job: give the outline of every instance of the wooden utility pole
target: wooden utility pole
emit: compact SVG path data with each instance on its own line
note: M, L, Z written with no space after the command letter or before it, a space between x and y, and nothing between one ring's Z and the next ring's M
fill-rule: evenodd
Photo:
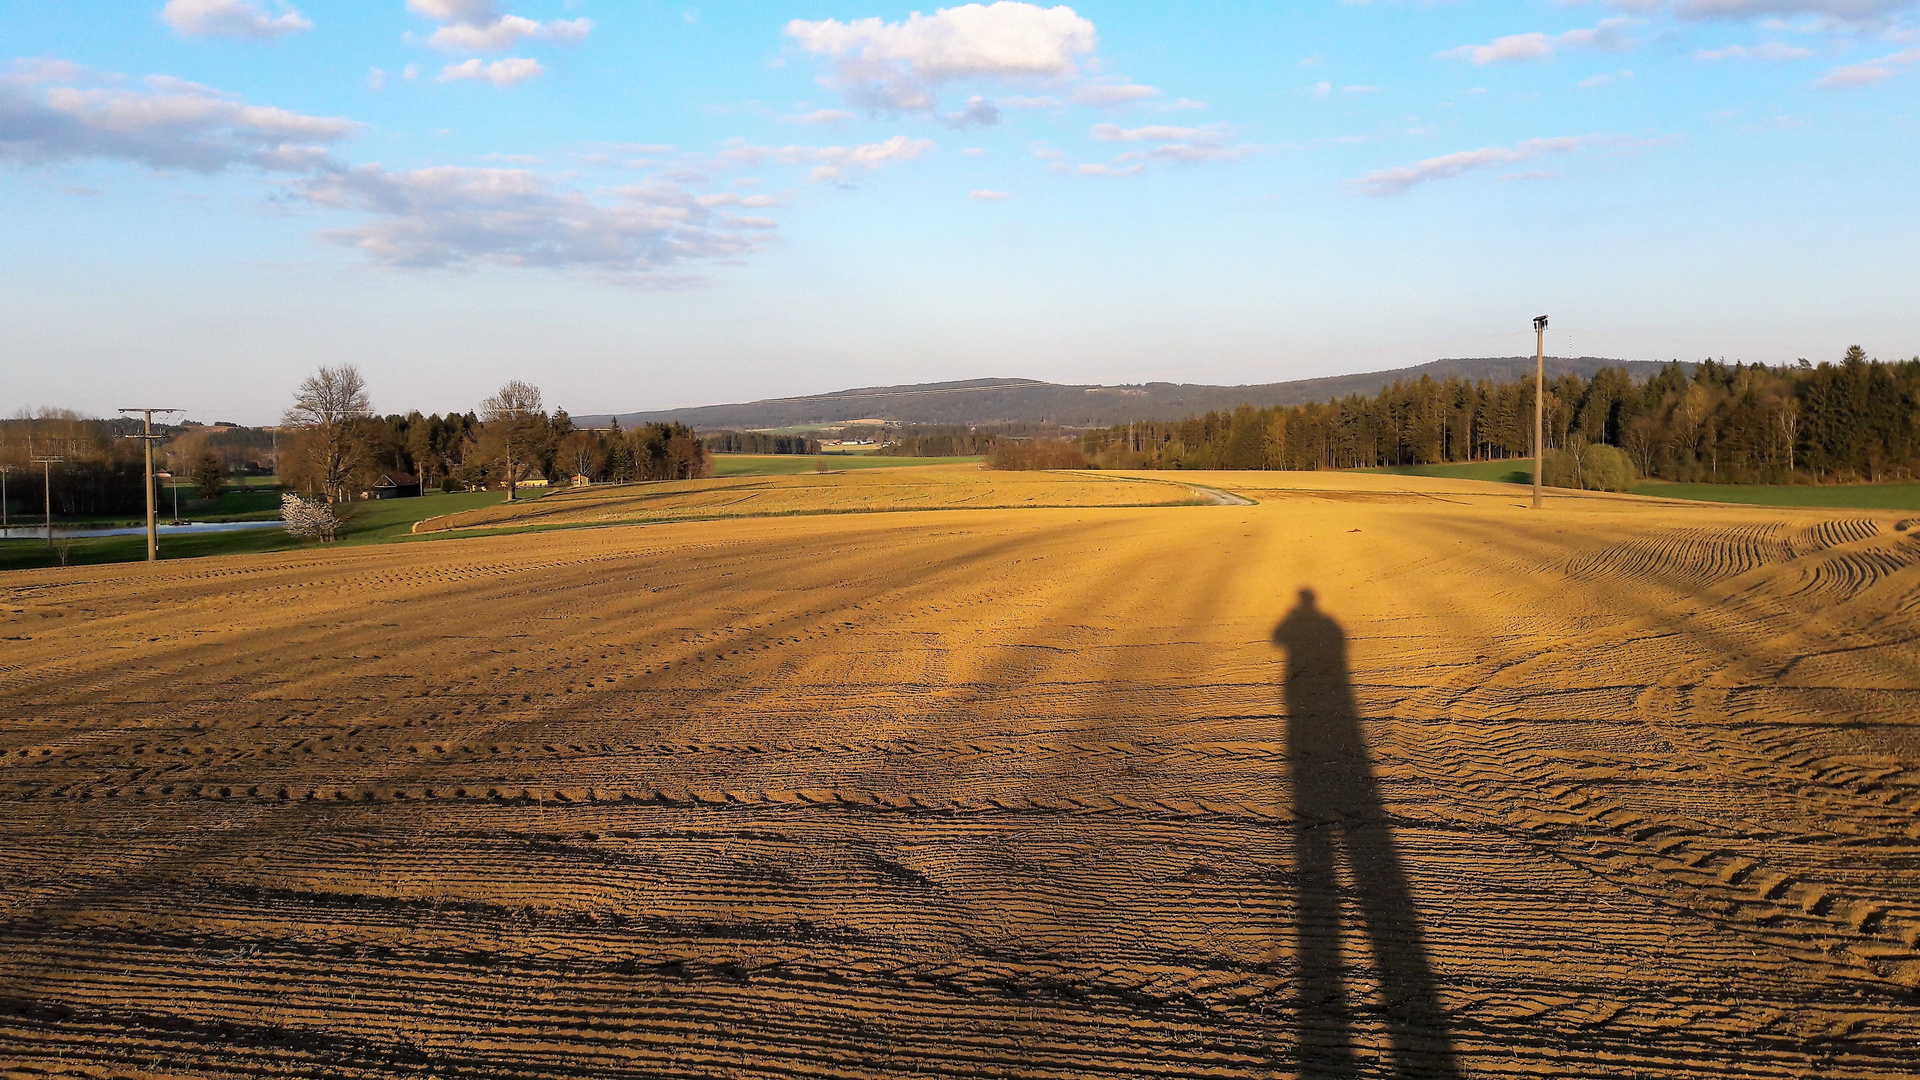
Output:
M44 501L43 505L46 537L49 550L54 549L53 536L51 526L51 500L50 467L52 463L62 462L64 458L60 456L46 456L44 457L31 457L30 461L43 464Z
M1544 332L1548 325L1548 316L1540 315L1533 320L1537 337L1536 360L1536 401L1534 437L1533 509L1541 509L1543 504L1543 442L1544 376Z
M157 435L152 432L152 417L155 412L167 413L184 411L179 409L132 407L117 410L123 413L143 413L143 432L136 434L128 434L120 437L140 439L144 442L145 452L146 512L147 562L157 561L157 520L153 449L154 442L169 437L163 434Z

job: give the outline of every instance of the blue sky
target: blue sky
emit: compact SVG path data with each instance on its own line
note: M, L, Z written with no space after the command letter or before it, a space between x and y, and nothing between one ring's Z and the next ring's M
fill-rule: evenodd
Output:
M0 0L0 411L57 404L107 415L123 404L182 405L200 419L273 420L314 365L358 363L382 411L466 409L507 378L526 378L574 413L735 400L876 384L992 375L1083 381L1259 382L1532 350L1531 316L1551 312L1550 351L1638 358L1827 359L1856 341L1883 358L1920 353L1920 0L1593 0L1589 2L973 5L655 3L645 0Z

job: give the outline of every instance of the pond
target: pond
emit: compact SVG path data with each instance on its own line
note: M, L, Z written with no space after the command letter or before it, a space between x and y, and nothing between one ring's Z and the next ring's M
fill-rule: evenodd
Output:
M161 536L236 531L265 528L279 528L283 524L277 520L258 521L160 524L157 531ZM146 531L144 526L68 529L55 524L53 531L54 539L139 535ZM0 539L46 539L47 533L44 525L16 526L0 529Z

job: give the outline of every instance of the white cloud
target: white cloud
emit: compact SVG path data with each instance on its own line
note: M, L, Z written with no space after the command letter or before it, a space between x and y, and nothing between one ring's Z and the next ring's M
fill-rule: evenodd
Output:
M983 97L977 95L969 98L961 110L951 113L939 116L941 122L960 130L976 127L990 126L998 122L1001 110L993 103L988 101Z
M291 7L281 3L279 14L270 14L255 0L168 0L160 15L161 19L184 37L228 37L254 39L266 39L311 29L313 23Z
M1380 87L1369 85L1351 85L1340 88L1343 94L1370 94L1379 92Z
M1005 200L1009 198L1010 192L988 189L977 189L969 192L969 198L976 200L989 201Z
M1754 59L1781 62L1807 58L1813 55L1812 50L1776 42L1768 42L1755 47L1735 45L1715 50L1702 50L1695 53L1696 60L1708 61L1727 59Z
M211 88L163 76L149 76L145 89L92 85L102 81L73 64L57 61L16 62L12 72L0 76L0 162L38 164L86 158L106 158L133 161L156 169L182 168L211 173L241 163L274 170L303 170L326 157L322 146L356 133L362 126L344 118L314 117L266 106L253 105Z
M1311 96L1317 98L1325 98L1331 95L1333 91L1333 87L1331 83L1327 81L1321 81L1307 88L1307 93Z
M1094 25L1067 6L1045 8L1009 0L987 4L972 3L926 15L916 12L899 22L887 22L878 17L850 20L791 20L784 31L805 52L831 60L835 73L821 82L840 91L852 105L877 112L934 112L938 91L947 84L964 80L1015 83L1063 79L1080 73L1080 59L1092 53L1097 39Z
M1554 51L1554 40L1542 32L1504 36L1486 45L1459 47L1443 51L1440 56L1448 58L1467 58L1477 65L1512 62L1551 56Z
M844 110L822 109L807 113L783 117L787 122L811 125L835 124L854 119L855 114Z
M1724 19L1731 20L1779 17L1811 16L1829 23L1859 26L1883 24L1891 18L1920 6L1915 0L1675 0L1669 6L1679 18L1694 20ZM1657 0L1612 0L1611 6L1630 9L1637 5L1644 11L1664 6Z
M1519 182L1560 179L1563 175L1562 170L1526 170L1497 175L1494 180L1501 182Z
M384 70L376 67L369 71L366 81L368 87L376 91L384 89L388 80L388 73Z
M528 58L509 57L490 63L483 63L479 58L444 66L436 81L443 82L472 80L487 82L502 88L537 77L545 71L539 61Z
M750 208L760 208L775 207L781 205L780 201L776 196L764 194L742 195L732 192L725 192L696 197L696 202L703 207L728 206L740 206Z
M912 139L904 135L897 135L883 142L850 146L802 146L766 147L744 144L730 146L720 153L721 158L756 166L768 160L791 165L814 165L810 175L816 180L840 179L848 167L874 171L888 164L910 161L935 147L935 143L925 139Z
M591 19L555 20L543 23L517 15L501 14L492 0L407 0L408 10L442 25L428 39L429 46L446 51L496 52L510 48L524 40L537 39L563 44L576 44L588 36L594 25Z
M1617 72L1597 74L1579 81L1576 86L1581 89L1595 89L1604 87L1620 80L1630 79L1634 77L1634 72L1624 69Z
M1846 89L1863 87L1878 83L1895 75L1898 67L1920 62L1920 49L1912 49L1862 63L1834 68L1814 84L1822 89Z
M1084 83L1074 88L1069 97L1074 104L1097 107L1105 107L1134 104L1160 95L1161 91L1155 88L1135 83L1127 79L1115 77L1096 80Z
M1481 169L1529 162L1548 155L1571 153L1592 147L1609 147L1623 152L1669 143L1672 139L1645 140L1613 135L1589 135L1529 139L1513 146L1490 146L1421 160L1412 165L1374 171L1350 182L1366 194L1378 196L1400 195L1418 185L1450 178Z
M985 155L986 151L980 147L968 147L962 149L960 152L963 156L974 157Z
M1145 169L1144 162L1123 167L1118 167L1095 163L1078 165L1077 170L1081 175L1096 176L1125 176L1136 175Z
M1184 127L1164 125L1151 125L1128 129L1112 123L1100 123L1092 126L1089 133L1091 137L1101 141L1116 142L1142 142L1203 141L1220 142L1231 138L1232 130L1222 125L1211 125L1204 127Z
M1624 33L1636 21L1628 18L1611 18L1603 20L1593 28L1572 30L1555 36L1537 32L1505 36L1483 45L1462 46L1442 51L1439 57L1468 59L1476 65L1517 62L1550 57L1560 48L1574 48L1607 51L1621 51L1632 47L1636 43Z
M323 240L356 248L380 264L395 268L472 269L486 264L588 272L623 284L686 285L692 280L676 268L684 261L732 257L754 250L755 242L742 231L771 228L768 218L727 218L675 184L652 184L613 189L596 199L577 191L558 188L548 179L525 170L442 167L395 172L373 164L326 170L296 184L294 191L315 205L371 216L365 224L321 232Z
M1151 143L1160 144L1147 149L1131 150L1118 155L1116 163L1129 163L1129 171L1136 171L1147 162L1156 160L1185 163L1237 160L1258 152L1263 148L1247 144L1234 144L1234 129L1224 124L1189 127L1166 125L1149 125L1127 129L1111 123L1094 124L1089 133L1092 138L1106 142ZM1101 171L1090 175L1107 175L1111 172ZM1083 165L1081 172L1089 172Z
M1002 96L996 100L996 104L1007 108L1060 110L1066 108L1066 103L1051 95L1028 96L1024 95Z

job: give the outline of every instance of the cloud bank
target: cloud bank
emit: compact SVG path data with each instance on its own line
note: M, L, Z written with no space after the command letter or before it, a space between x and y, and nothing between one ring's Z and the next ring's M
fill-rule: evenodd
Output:
M741 143L730 146L720 153L722 160L756 166L768 160L789 165L812 165L811 178L820 181L841 179L848 168L860 168L871 172L889 164L910 161L935 147L931 140L910 138L904 135L896 135L882 142L849 146L801 146L767 147Z
M229 37L245 39L267 39L311 29L313 24L295 9L282 3L278 14L270 14L255 0L168 0L159 17L181 35L187 37Z
M854 107L876 114L921 113L961 128L997 123L1001 108L1064 108L1069 104L1100 108L1135 105L1160 95L1161 91L1120 76L1090 72L1098 36L1093 23L1065 5L1047 8L1011 0L939 9L932 16L916 12L896 23L875 17L848 21L793 19L784 31L801 50L831 63L831 72L819 81ZM994 101L976 94L957 112L941 113L939 99L943 90L962 82L989 84L1020 92Z
M315 205L368 215L372 220L360 225L321 231L322 240L354 248L382 266L466 271L487 265L585 271L619 283L673 286L692 282L676 269L684 262L739 256L757 247L752 232L774 226L764 218L728 218L675 184L657 183L611 189L597 200L524 169L441 167L395 172L375 163L327 170L299 182L294 190Z
M483 81L502 88L537 77L545 70L538 61L528 58L511 57L485 64L478 58L444 66L436 81L444 82L468 80Z
M355 134L363 125L343 118L310 116L276 108L249 104L212 88L163 76L149 76L141 89L99 84L106 81L78 66L58 61L17 62L10 74L0 75L0 160L12 164L41 165L88 158L119 159L158 169L184 169L210 173L240 164L278 171L302 171L325 157L325 146Z
M1482 169L1526 163L1550 155L1567 154L1594 147L1612 148L1618 151L1629 151L1669 143L1671 138L1647 140L1615 135L1584 135L1528 139L1512 146L1490 146L1424 159L1411 165L1374 171L1349 182L1359 190L1372 196L1393 196L1402 194L1417 186L1455 177ZM1515 178L1537 179L1553 177L1558 173L1536 171L1525 174L1515 174Z
M1505 36L1487 44L1462 46L1439 52L1439 57L1468 59L1476 65L1516 62L1551 57L1558 49L1569 48L1608 51L1622 51L1636 44L1625 32L1635 21L1628 18L1603 19L1596 27L1568 31L1555 36L1537 32Z
M520 16L500 13L493 0L407 0L408 10L442 25L427 39L430 46L444 51L500 52L528 39L538 39L563 44L576 44L587 37L594 25L590 18L541 22Z

